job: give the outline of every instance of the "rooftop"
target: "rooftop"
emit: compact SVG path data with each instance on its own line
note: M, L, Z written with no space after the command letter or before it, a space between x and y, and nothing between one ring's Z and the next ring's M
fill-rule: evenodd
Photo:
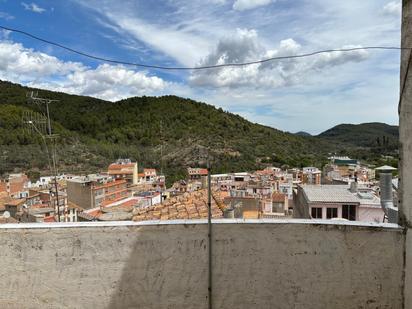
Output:
M304 191L306 198L309 203L314 202L327 202L346 203L369 204L376 204L378 207L380 204L380 199L374 195L365 195L365 193L358 194L350 192L347 185L305 185L301 186Z
M206 218L208 214L207 201L207 190L201 190L190 193L186 193L182 195L168 199L162 204L160 204L143 209L135 210L133 219L134 221L157 220L191 219L195 219ZM223 201L224 192L216 191L212 195L212 218L219 218L223 216L223 211L225 207Z

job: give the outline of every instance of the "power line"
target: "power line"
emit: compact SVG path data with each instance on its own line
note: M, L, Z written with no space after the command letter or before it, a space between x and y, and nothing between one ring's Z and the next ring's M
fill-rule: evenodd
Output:
M293 55L272 57L254 61L239 63L229 63L223 64L202 66L186 67L179 67L155 65L140 63L130 62L106 58L93 55L80 51L46 39L41 38L28 32L3 26L0 25L0 29L21 34L31 38L66 50L73 53L96 60L110 63L154 69L167 70L198 70L213 69L227 67L238 67L247 66L255 64L259 64L273 61L291 59L308 57L321 54L335 52L347 52L361 50L411 50L412 48L406 47L380 46L373 46L359 47L335 49L328 49L307 53L297 55Z

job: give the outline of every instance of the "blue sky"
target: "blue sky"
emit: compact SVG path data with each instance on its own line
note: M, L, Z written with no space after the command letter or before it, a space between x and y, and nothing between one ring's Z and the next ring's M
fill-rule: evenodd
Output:
M94 55L127 61L172 66L195 66L250 61L273 56L292 55L323 49L369 46L400 46L400 0L351 0L341 1L319 0L168 0L151 1L141 0L102 0L30 1L0 0L0 24L30 32L36 35ZM302 130L316 134L340 123L358 123L376 121L397 124L397 104L399 88L399 51L360 51L327 54L301 59L280 61L245 67L203 71L165 72L97 62L7 31L0 31L0 79L47 89L92 96L114 101L132 96L173 94L202 101L241 115L251 121L293 132Z

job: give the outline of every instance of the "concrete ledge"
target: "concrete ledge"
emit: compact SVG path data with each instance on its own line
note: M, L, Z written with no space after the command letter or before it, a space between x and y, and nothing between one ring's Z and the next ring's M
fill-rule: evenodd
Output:
M103 227L137 226L170 225L190 225L207 224L207 219L196 219L190 220L158 220L134 222L135 221L108 221L82 222L48 223L16 223L0 224L0 229L20 229L55 228ZM404 228L396 224L367 222L354 221L307 219L213 219L211 224L292 224L318 225L341 226L364 227L382 229L396 229L401 230Z

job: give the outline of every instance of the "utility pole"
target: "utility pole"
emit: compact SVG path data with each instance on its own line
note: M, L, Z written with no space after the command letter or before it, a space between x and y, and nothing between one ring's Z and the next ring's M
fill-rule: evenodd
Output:
M47 124L47 134L46 136L43 134L41 129L37 128L36 123L29 119L28 123L33 126L36 130L41 136L44 141L46 137L50 140L51 148L50 153L51 151L52 165L50 163L50 158L49 161L49 166L52 172L54 180L55 195L56 199L58 219L59 223L61 221L60 216L60 206L59 199L57 178L56 155L56 151L55 140L58 136L52 133L51 119L50 117L49 104L54 102L58 102L58 100L47 99L38 97L37 93L31 92L27 96L30 100L39 105L45 104L46 108ZM49 152L46 141L45 143L47 154L49 157Z

